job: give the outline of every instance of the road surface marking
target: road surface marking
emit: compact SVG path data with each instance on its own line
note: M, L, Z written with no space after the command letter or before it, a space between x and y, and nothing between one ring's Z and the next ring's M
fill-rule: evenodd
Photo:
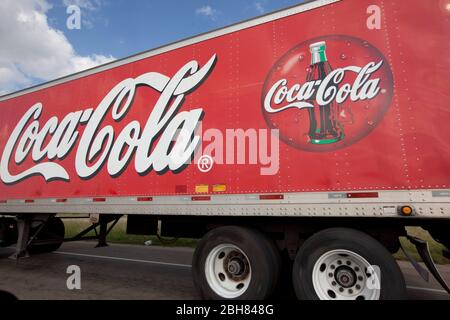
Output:
M444 290L435 289L422 287L408 286L407 287L408 289L417 290L427 291L431 292L447 294L448 293Z
M147 260L133 259L116 257L96 255L85 254L68 252L61 251L52 252L55 254L67 255L87 257L105 259L122 261L143 263L163 265L182 267L187 268L191 268L191 265L172 263L156 261ZM448 293L444 290L435 289L423 287L407 286L408 289L425 291L444 294Z
M133 262L138 262L142 263L155 264L173 266L188 268L191 268L191 265L172 263L163 262L146 260L132 259L115 257L107 256L95 255L85 254L75 253L69 252L57 251L52 253L55 253L53 254L69 255L87 257L105 259L122 261Z

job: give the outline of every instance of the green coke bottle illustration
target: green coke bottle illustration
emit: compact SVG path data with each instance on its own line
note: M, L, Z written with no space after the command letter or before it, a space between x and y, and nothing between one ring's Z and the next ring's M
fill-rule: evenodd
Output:
M322 106L317 103L315 94L308 102L311 103L314 107L308 109L310 124L309 133L310 143L315 144L329 144L337 142L344 138L344 132L342 126L339 120L340 105L333 101L326 105ZM318 42L310 45L311 59L311 65L310 65L306 80L308 82L312 81L323 80L332 70L326 56L326 42Z

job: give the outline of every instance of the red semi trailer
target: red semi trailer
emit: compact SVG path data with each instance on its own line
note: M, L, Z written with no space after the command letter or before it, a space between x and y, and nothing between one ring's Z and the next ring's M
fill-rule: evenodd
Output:
M290 274L298 299L395 299L405 297L405 279L391 254L400 249L399 237L407 235L405 226L421 226L449 249L450 243L450 101L449 2L445 1L322 0L310 2L181 41L56 80L0 97L0 246L17 245L15 257L57 249L64 240L81 240L90 229L99 227L99 242L104 245L107 233L121 215L127 215L129 233L202 238L193 257L193 281L204 298L259 299L270 297L280 282L280 275ZM66 239L60 213L99 214L99 220L77 237ZM433 274L445 285L435 268L422 240L411 237Z

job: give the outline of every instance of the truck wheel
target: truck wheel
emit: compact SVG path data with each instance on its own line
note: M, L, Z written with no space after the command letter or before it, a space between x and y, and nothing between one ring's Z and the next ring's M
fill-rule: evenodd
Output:
M293 283L298 299L304 299L313 300L317 299L328 300L357 300L402 299L406 298L406 286L401 270L392 256L378 241L366 234L357 230L342 228L333 228L321 231L307 239L298 252L294 263L293 274Z
M31 244L28 250L31 253L35 254L53 252L60 248L64 240L65 228L63 221L60 218L52 217L40 232L35 239L38 240L46 240L55 241L54 243L46 244ZM39 227L32 229L31 234L32 235Z
M196 248L193 259L193 280L198 291L204 299L246 299L256 300L268 298L275 288L278 280L280 268L280 255L273 242L260 232L251 229L235 226L227 226L214 229L205 235Z

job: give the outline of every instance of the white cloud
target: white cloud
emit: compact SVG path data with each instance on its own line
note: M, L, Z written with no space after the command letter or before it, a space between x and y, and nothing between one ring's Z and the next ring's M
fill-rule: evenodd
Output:
M261 14L265 13L266 10L265 9L262 3L260 2L255 2L254 5L255 8L258 13Z
M44 0L1 0L0 5L0 32L1 36L0 55L0 92L4 93L14 91L37 82L49 80L86 69L114 60L113 56L96 55L82 56L78 55L62 31L50 27L47 20L47 12L52 7Z
M216 19L218 12L217 10L213 8L209 5L206 5L196 9L196 14L201 15L202 15L211 19L214 20Z

